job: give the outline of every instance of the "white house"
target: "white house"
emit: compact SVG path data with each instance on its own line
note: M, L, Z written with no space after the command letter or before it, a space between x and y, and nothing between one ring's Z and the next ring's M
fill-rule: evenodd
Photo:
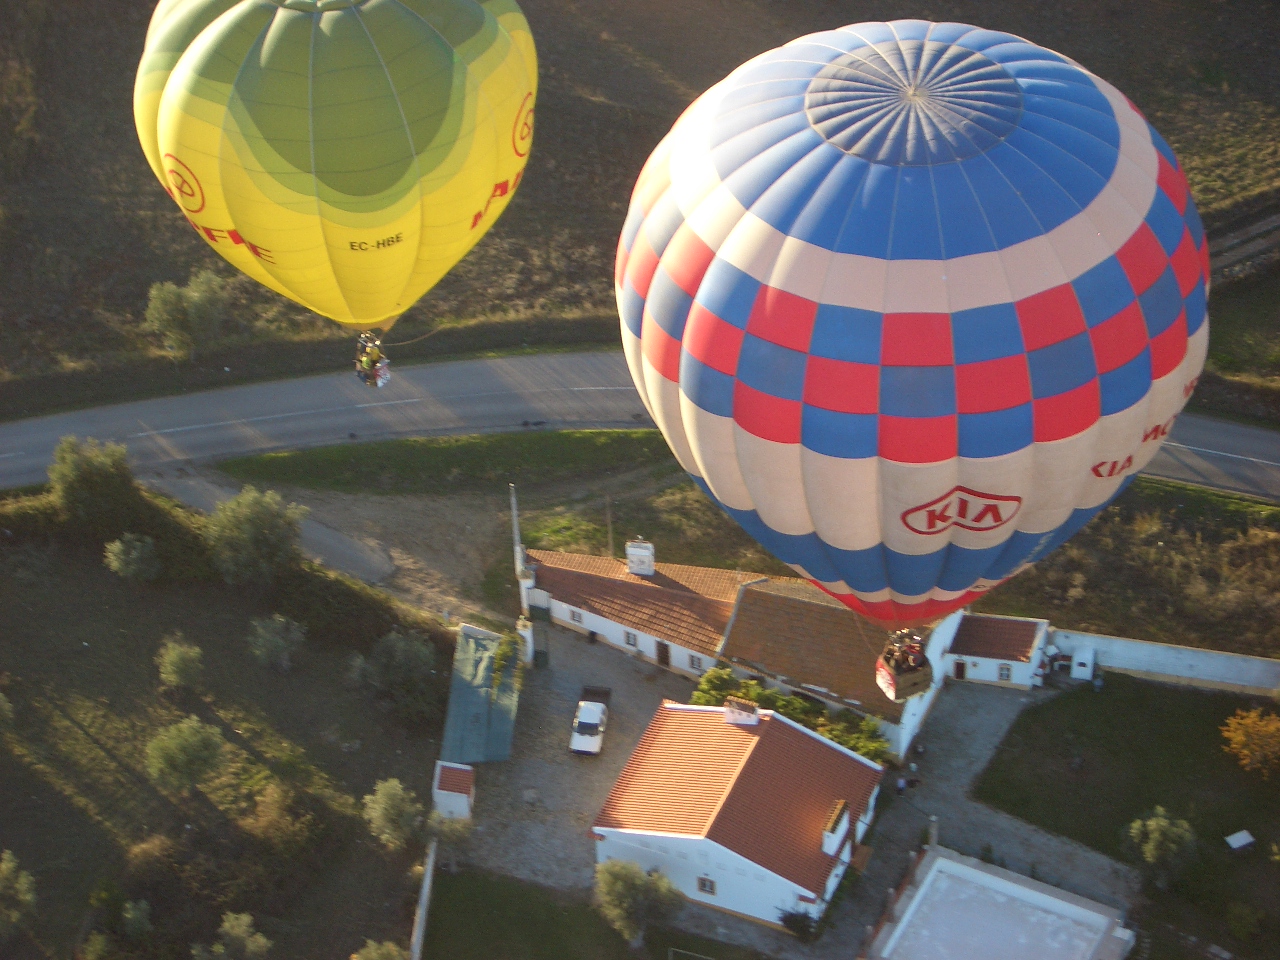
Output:
M1135 945L1136 933L1124 927L1121 911L934 845L891 901L886 912L858 960L954 960L959 957L996 960L1123 960Z
M905 757L942 684L941 655L950 642L961 614L955 614L938 623L928 635L925 652L934 667L934 682L928 691L900 705L886 698L875 683L875 664L889 637L886 630L803 580L765 580L743 585L719 656L741 677L756 677L768 686L822 701L829 709L848 709L876 719L893 755Z
M471 819L475 793L474 768L470 765L437 760L435 767L432 789L433 810L439 812L444 818L459 819Z
M667 702L658 710L611 791L592 828L598 863L613 859L636 862L643 870L660 869L688 899L778 927L783 914L800 911L816 919L823 914L871 821L883 768L771 711L756 711L753 706L703 707Z
M965 613L957 616L958 623L941 659L944 672L953 679L981 682L1027 689L1042 685L1044 672L1043 655L1050 624L1046 620Z

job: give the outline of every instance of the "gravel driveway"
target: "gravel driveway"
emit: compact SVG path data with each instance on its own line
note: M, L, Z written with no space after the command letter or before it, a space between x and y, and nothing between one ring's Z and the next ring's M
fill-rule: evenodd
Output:
M695 682L634 658L604 642L592 644L573 632L538 622L539 647L544 636L549 652L549 667L527 670L520 701L511 761L477 766L475 817L476 830L466 858L486 868L557 888L586 890L592 886L595 854L589 828L648 723L664 698L687 703ZM572 755L568 749L570 725L583 684L612 687L610 713L602 755L595 757Z

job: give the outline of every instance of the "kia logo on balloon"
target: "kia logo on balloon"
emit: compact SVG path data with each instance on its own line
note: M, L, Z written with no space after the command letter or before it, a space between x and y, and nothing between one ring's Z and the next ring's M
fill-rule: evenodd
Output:
M903 524L916 533L927 535L938 534L955 526L967 530L983 532L996 529L1008 522L1017 514L1022 502L1021 497L987 494L962 486L957 486L938 498L904 512L901 517Z

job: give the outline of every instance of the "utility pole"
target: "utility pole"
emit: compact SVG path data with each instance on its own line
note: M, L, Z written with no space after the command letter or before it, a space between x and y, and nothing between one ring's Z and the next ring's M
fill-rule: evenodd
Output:
M509 484L513 542L514 568L517 579L521 578L524 572L524 555L520 532L517 501L516 488L514 483Z

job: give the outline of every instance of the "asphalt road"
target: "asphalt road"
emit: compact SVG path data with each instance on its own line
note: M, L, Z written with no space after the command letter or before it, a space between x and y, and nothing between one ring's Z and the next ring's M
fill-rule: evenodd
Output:
M138 475L166 473L184 462L204 462L229 456L383 438L544 427L614 427L649 423L620 352L589 352L450 362L395 369L390 387L371 391L347 372L123 404L0 424L0 489L41 482L58 438L70 434L126 443ZM1280 433L1184 413L1146 474L1280 500Z

